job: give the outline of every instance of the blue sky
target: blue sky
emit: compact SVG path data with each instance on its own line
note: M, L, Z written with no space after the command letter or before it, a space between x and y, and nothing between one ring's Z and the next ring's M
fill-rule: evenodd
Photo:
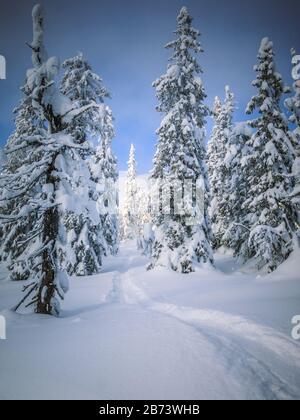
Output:
M204 70L203 79L208 96L207 103L211 105L216 95L224 96L224 85L229 84L235 93L238 109L235 116L236 121L245 119L244 111L248 101L255 91L251 86L254 75L253 68L261 38L267 36L273 40L278 71L283 75L286 83L291 84L290 55L289 50L293 46L300 52L300 33L299 28L300 2L296 0L184 0L46 0L39 2L44 5L46 13L46 46L49 55L56 55L62 60L82 51L112 93L111 106L115 117L116 137L114 141L114 149L118 157L120 170L126 169L126 163L131 142L135 142L140 173L150 170L156 142L155 130L159 126L160 116L155 110L156 100L152 82L166 70L169 52L164 50L164 45L173 38L178 11L183 5L187 6L194 19L194 26L202 32L201 40L206 52L198 58ZM31 66L29 49L24 42L32 40L31 17L31 8L37 2L29 0L0 0L0 54L5 56L7 61L7 80L0 82L0 146L4 144L13 127L12 120L12 110L20 98L19 86L23 83L26 70ZM207 125L208 133L211 128L210 118Z

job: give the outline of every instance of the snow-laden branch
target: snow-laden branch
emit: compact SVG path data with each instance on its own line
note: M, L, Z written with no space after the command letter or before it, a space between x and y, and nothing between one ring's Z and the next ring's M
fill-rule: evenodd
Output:
M65 123L69 123L75 118L76 118L90 109L94 108L95 109L100 109L102 108L101 105L100 105L96 103L92 103L94 104L90 104L77 109L76 108L69 110L63 115L62 114L62 119Z
M31 174L33 171L45 165L46 165L50 164L51 160L50 158L43 160L40 162L35 163L34 165L30 166L28 170L24 170L17 172L14 174L7 175L5 173L2 178L8 184L14 183L24 176L27 175Z
M5 150L5 153L8 155L24 149L30 147L35 144L39 144L45 146L50 146L54 144L55 144L55 140L45 140L45 138L39 135L40 136L32 136L26 137L22 139L22 143L14 147L10 147Z
M27 186L22 188L18 193L12 193L7 196L4 198L0 198L0 202L4 202L8 201L13 200L20 197L24 195L29 191L30 191L33 186L37 183L41 176L45 174L47 172L48 168L44 168L43 170L39 171L37 175L33 178Z

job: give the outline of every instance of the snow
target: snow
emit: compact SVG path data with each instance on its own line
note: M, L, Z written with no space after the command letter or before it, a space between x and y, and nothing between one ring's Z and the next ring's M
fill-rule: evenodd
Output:
M243 135L248 136L250 137L253 133L253 131L249 126L247 122L238 122L240 123L236 123L234 130L236 135Z
M170 66L167 71L167 76L171 78L177 79L178 78L180 73L180 69L178 65L174 64L170 65Z
M270 41L268 37L266 37L262 39L259 51L259 54L262 55L266 54L269 49L272 49L273 45L273 42Z
M20 283L7 281L5 270L0 271L0 314L5 316L7 321L7 340L0 341L0 399L218 399L300 399L300 343L291 339L292 319L299 311L300 297L298 266L299 250L274 273L263 278L243 271L230 254L218 253L215 258L217 269L204 269L186 276L164 269L147 272L145 267L148 261L137 252L133 244L125 243L118 257L106 258L101 275L70 279L70 290L63 304L61 318L33 315L20 315L9 311L21 295Z
M44 99L44 103L51 104L53 112L55 116L63 116L67 114L70 122L71 118L71 114L74 118L74 112L72 113L72 103L66 96L62 94L55 88L51 89L50 87L45 94ZM53 77L54 73L53 67L55 62L55 58L53 58L53 63L47 63L46 62L47 70L47 74ZM60 64L55 64L58 66ZM67 120L67 117L64 118ZM48 65L49 64L49 68Z
M119 185L118 191L119 189L119 200L121 210L124 207L125 203L125 195L126 187L125 189L126 183L127 173L126 171L122 171L119 173L119 177L118 181ZM139 174L141 175L137 175L137 183L138 189L143 190L141 191L149 192L149 181L148 183L149 174Z

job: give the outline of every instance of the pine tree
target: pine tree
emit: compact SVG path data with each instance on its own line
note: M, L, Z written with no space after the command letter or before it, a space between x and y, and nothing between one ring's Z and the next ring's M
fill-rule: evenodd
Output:
M59 260L61 269L66 270L69 275L86 276L96 274L101 271L104 256L106 256L106 242L103 233L103 229L100 218L98 201L100 197L95 184L91 179L88 164L86 160L81 160L79 155L78 162L72 164L72 177L75 181L72 188L76 197L76 203L74 200L72 205L61 206L60 245L58 249Z
M116 242L116 238L112 238L112 233L108 233L108 218L107 211L103 212L106 200L104 192L108 193L104 189L109 183L103 184L109 175L104 163L110 158L109 164L114 177L117 178L116 167L116 160L111 152L110 143L114 135L111 111L104 103L105 98L110 98L109 93L103 85L102 79L92 71L91 67L81 53L74 57L65 61L63 65L65 73L61 83L61 91L79 108L89 107L86 112L73 119L72 123L68 127L68 132L80 143L88 140L101 139L101 145L95 150L90 147L89 154L84 156L89 165L90 173L86 173L84 180L88 179L89 193L90 200L94 200L99 214L99 219L95 215L93 220L80 214L69 213L65 215L66 241L65 246L68 250L69 259L67 263L68 274L85 275L95 274L100 271L103 257Z
M54 58L47 60L43 44L43 16L41 7L37 6L33 10L33 21L34 35L32 45L32 60L34 68L27 73L27 80L23 90L25 97L21 105L17 120L17 130L8 143L6 150L8 157L8 163L1 177L1 219L10 223L7 237L3 248L11 254L12 273L22 279L27 278L36 270L37 279L29 286L30 292L35 293L31 303L35 305L36 312L45 313L57 313L58 304L56 296L61 294L57 268L54 257L55 245L58 235L58 211L55 202L54 192L57 188L54 172L56 168L56 162L61 149L58 140L53 137L60 132L62 121L50 101L55 92L53 78L56 73L57 62ZM49 134L44 120L49 121ZM33 125L36 118L40 123ZM30 125L35 126L31 130Z
M125 191L125 199L123 213L123 219L124 239L128 240L130 239L134 239L138 240L138 196L137 173L137 164L135 156L135 148L133 144L131 145L128 164L128 168L126 180Z
M218 249L221 245L221 241L222 233L219 225L218 212L221 195L222 197L223 183L223 175L221 170L221 166L225 156L225 150L223 142L219 141L222 139L222 127L221 123L222 109L222 104L220 98L216 96L212 113L215 122L210 140L208 144L207 163L210 185L210 191L212 197L209 210L212 226L213 239L212 243L214 249Z
M112 111L108 106L104 105L102 108L102 117L101 138L100 142L92 159L90 166L92 174L92 178L98 184L98 190L101 191L99 203L103 233L107 249L110 254L115 255L118 253L119 243L119 233L118 210L119 201L118 196L117 183L118 179L117 160L112 150L112 141L114 137L114 132Z
M248 145L252 134L252 131L246 123L240 123L235 125L231 135L224 161L229 175L227 179L227 190L226 199L227 197L226 207L230 216L228 220L227 228L222 238L222 244L226 247L234 250L235 256L246 255L247 249L246 245L248 240L249 226L247 218L247 209L243 206L248 197L248 180L246 172L244 168L244 159L246 159L249 153Z
M232 178L230 162L229 161L232 147L233 125L234 96L227 85L225 91L225 101L222 106L220 99L216 97L213 114L215 118L215 125L213 129L212 136L208 148L208 168L210 179L212 199L210 210L210 214L212 223L213 237L213 245L215 249L225 245L224 236L228 230L230 224L232 220L232 208L229 203L231 178Z
M79 108L87 106L90 108L85 113L80 115L69 124L68 130L77 141L83 141L94 137L98 140L100 134L103 127L102 111L101 107L90 107L91 104L97 105L104 104L104 100L110 97L109 93L103 85L102 79L92 71L92 68L81 52L74 57L66 60L62 65L65 72L61 82L61 92L65 95Z
M17 112L16 130L6 145L7 162L0 178L0 219L6 235L1 239L1 253L4 249L4 257L10 264L9 269L13 279L29 279L29 283L24 287L25 295L21 302L16 306L16 310L22 305L33 306L36 313L58 315L60 310L59 298L63 299L68 287L66 273L60 270L60 250L64 227L62 222L63 216L67 211L76 208L79 214L83 214L87 198L85 190L80 192L85 200L78 200L78 190L85 186L81 179L82 154L88 153L89 143L82 141L78 141L71 136L68 129L73 120L89 110L90 106L79 108L59 91L54 79L59 70L58 60L54 57L47 59L43 41L44 14L41 5L33 7L33 40L31 44L33 68L27 72L26 84L22 89L24 97Z
M204 144L205 130L204 132L205 118L210 112L203 102L206 96L201 80L198 76L202 71L193 53L199 53L203 50L198 40L199 32L192 27L192 19L185 6L178 15L177 39L165 47L174 51L167 73L154 83L159 103L158 111L164 113L165 116L157 133L159 137L151 178L153 183L157 183L161 200L155 211L154 219L155 231L155 242L153 247L151 268L158 266L166 266L180 272L187 273L194 271L197 266L203 263L213 263L213 258L210 244L211 234L207 211L209 194L206 165L206 150ZM185 209L180 205L184 191L190 196L190 200L184 200ZM199 185L203 194L199 198ZM165 190L170 193L170 200L167 193L165 198Z
M13 173L21 173L22 162L29 164L33 163L34 159L28 159L28 148L24 147L15 147L22 139L40 137L45 136L44 118L39 108L34 103L33 99L30 95L30 79L28 78L25 85L21 87L23 98L18 106L14 109L15 123L15 130L8 140L5 148L2 153L5 158L5 164L3 164L0 179L0 186L2 191L0 204L1 212L8 214L18 214L24 205L26 205L29 198L28 194L18 196L17 200L11 199L6 201L6 191L9 182L14 185ZM24 217L19 219L18 223L13 219L1 217L0 261L4 261L10 268L10 277L14 280L23 280L27 278L29 274L29 270L25 268L25 262L16 262L24 251L24 247L20 244L25 241L29 232L35 231L34 226L36 222L36 215L32 212L31 217Z
M288 92L288 88L284 86L281 76L275 70L273 45L266 37L261 44L258 56L258 64L254 68L257 74L253 84L258 90L257 95L252 98L247 108L247 113L251 114L257 110L260 116L250 122L255 131L248 144L250 151L248 156L244 159L245 169L249 182L248 197L244 203L244 207L248 213L247 219L250 227L246 258L253 258L256 262L258 268L270 272L276 269L290 254L293 248L292 239L292 222L288 206L283 205L287 191L291 191L291 173L293 161L293 150L288 133L287 121L280 108L280 101L283 93Z

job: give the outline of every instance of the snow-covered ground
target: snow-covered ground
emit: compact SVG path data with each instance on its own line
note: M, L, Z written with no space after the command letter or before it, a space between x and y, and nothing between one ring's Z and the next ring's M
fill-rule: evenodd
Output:
M147 272L145 267L147 260L138 253L132 244L124 244L118 257L107 259L102 274L87 278L73 278L59 319L40 315L18 315L8 310L21 296L19 283L7 282L4 271L0 277L0 314L7 318L7 341L0 340L0 399L300 399L300 343L291 338L291 318L300 312L299 254L295 255L274 274L261 278L241 272L230 256L217 255L217 269L188 275L181 275L165 270Z

